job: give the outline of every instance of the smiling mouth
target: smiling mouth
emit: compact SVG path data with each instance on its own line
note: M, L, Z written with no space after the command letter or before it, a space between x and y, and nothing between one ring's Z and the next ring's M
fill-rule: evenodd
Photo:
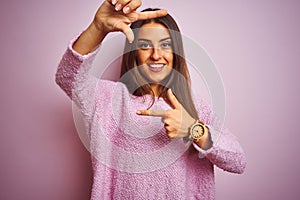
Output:
M160 72L163 68L165 65L166 64L148 64L148 66L150 70L151 71L156 72Z

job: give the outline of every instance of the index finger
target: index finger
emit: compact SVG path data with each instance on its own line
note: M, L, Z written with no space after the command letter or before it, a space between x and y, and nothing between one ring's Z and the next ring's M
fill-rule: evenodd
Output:
M165 110L138 110L136 113L139 115L148 116L161 117L165 117Z
M166 15L167 15L167 11L163 9L162 10L150 11L140 12L136 13L138 14L137 18L137 22L139 20L145 20L155 18L162 17Z

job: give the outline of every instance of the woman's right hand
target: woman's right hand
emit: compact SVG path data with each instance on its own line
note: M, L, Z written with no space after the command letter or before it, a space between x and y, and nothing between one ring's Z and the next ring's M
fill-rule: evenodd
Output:
M129 25L134 22L140 20L145 20L164 16L167 14L167 10L162 10L142 12L137 12L136 9L141 6L141 0L105 0L102 4L98 9L91 24L89 26L81 35L74 44L73 47L74 50L83 55L88 53L94 50L102 41L108 33L112 32L119 31L123 32L126 36L129 42L133 42L134 38L133 32L130 28Z
M132 23L139 20L144 20L164 16L168 13L164 10L153 11L143 12L136 12L136 9L141 6L141 0L105 0L99 8L96 14L92 23L98 30L104 34L106 34L110 32L119 31L123 32L126 36L129 42L131 42L135 39L132 31L129 26Z

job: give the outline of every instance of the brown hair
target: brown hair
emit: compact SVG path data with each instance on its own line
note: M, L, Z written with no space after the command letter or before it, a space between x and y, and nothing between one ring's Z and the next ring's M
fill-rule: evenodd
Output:
M173 69L171 73L160 83L159 90L159 96L162 97L169 103L167 99L167 92L168 88L171 88L173 93L181 104L192 117L198 118L197 112L194 105L191 94L190 81L190 76L188 70L186 61L184 55L183 45L182 38L179 28L177 25L175 20L168 14L166 16L152 19L148 20L143 20L135 22L131 24L131 29L133 30L135 38L138 38L138 30L145 24L153 22L161 24L169 30L172 42L173 58ZM136 49L136 44L137 40L135 39L131 44L126 40L122 62L121 69L120 81L124 83L132 94L136 96L142 96L148 94L152 94L153 96L152 103L148 109L153 105L155 100L154 93L151 88L149 83L141 74L137 66L138 64L138 57ZM153 9L149 8L142 11L149 11L160 10L158 9Z

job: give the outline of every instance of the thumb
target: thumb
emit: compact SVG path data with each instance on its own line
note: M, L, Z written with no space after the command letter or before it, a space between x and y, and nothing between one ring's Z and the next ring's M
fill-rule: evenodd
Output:
M167 96L171 104L174 108L175 109L180 109L181 107L181 105L174 94L173 94L171 89L169 88L167 92Z
M128 39L129 43L132 43L134 39L134 34L131 28L125 23L118 23L120 24L116 25L116 28L125 34L126 38Z

